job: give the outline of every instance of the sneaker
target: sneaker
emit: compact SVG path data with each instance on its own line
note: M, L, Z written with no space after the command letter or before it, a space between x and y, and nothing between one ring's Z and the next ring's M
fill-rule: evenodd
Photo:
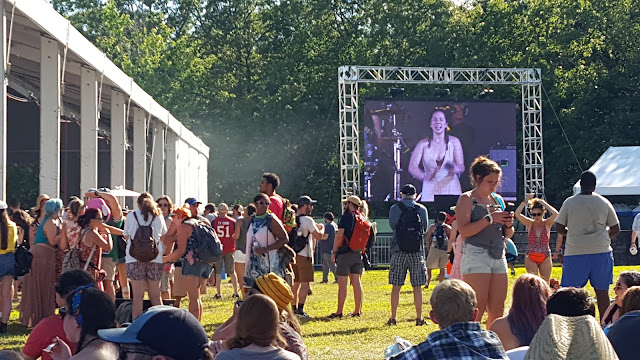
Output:
M397 323L396 319L390 318L386 323L387 326L397 325Z
M416 326L423 326L427 324L425 320L423 319L416 319Z
M343 314L341 313L334 313L330 314L327 318L332 319L342 318L343 316Z
M511 275L514 276L515 276L516 272L515 273L515 269L512 269L511 271Z
M234 293L232 296L232 298L239 298L240 297L238 293Z
M301 311L297 311L296 314L297 316L305 318L310 318L311 316L306 313L307 312Z
M215 296L214 294L214 299L221 299L222 298L221 294L216 294Z
M358 313L351 312L353 313L350 313L346 316L351 317L360 317L362 316L362 312Z

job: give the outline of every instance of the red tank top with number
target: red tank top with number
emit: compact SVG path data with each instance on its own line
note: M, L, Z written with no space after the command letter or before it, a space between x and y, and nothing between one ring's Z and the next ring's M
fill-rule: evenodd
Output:
M235 229L235 221L232 217L228 216L223 217L219 216L213 220L212 226L216 232L223 246L223 254L229 253L235 251L235 243L232 237L234 233Z

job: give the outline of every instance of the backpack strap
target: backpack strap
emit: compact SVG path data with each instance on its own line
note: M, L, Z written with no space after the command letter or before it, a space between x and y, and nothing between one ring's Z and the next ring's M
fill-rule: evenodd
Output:
M138 225L139 227L140 225L140 224L139 220L135 211L133 211L133 215Z
M492 196L497 204L501 206L502 211L505 211L505 205L503 201L500 197L498 197L496 193L491 193Z
M399 209L400 207L401 213L403 213L407 210L408 210L407 206L402 202L399 202L398 205Z

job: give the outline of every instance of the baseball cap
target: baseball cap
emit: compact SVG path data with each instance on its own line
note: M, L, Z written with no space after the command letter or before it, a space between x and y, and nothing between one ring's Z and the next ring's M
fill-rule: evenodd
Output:
M350 202L359 207L360 206L362 202L360 198L359 197L355 195L352 195L342 201L345 202Z
M401 190L401 194L408 195L415 195L416 193L416 188L411 184L407 184L403 186Z
M92 209L96 209L100 210L103 216L104 217L108 220L110 218L111 214L110 208L107 205L105 201L101 198L92 198L87 204L87 208Z
M8 208L8 206L6 202L5 201L1 201L0 199L0 210L3 210Z
M191 206L195 205L196 204L201 204L203 203L199 201L192 197L185 199L185 203Z
M293 299L293 294L289 285L285 280L274 273L270 273L260 276L255 279L248 276L244 276L244 282L251 287L259 291L263 294L268 296L275 301L279 310L286 309Z
M302 205L313 204L317 203L317 201L312 199L308 196L306 195L302 195L304 196L300 196L297 202L298 205Z
M209 339L201 323L190 313L184 309L179 309L171 306L159 305L151 307L137 318L127 328L98 329L98 336L105 341L121 344L143 344L153 349L161 355L169 356L177 360L203 359L204 348L208 345Z

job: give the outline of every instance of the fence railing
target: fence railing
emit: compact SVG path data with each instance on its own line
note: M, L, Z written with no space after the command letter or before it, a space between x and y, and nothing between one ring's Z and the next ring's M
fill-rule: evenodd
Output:
M612 242L615 265L640 265L640 254L634 256L630 254L628 250L630 245L631 230L623 230ZM388 266L390 263L390 246L392 234L378 234L376 237L376 242L369 252L370 261L373 266ZM528 232L524 231L518 231L514 234L513 239L519 253L516 263L520 264L524 263L524 258L528 243ZM550 238L550 246L552 251L554 251L557 237L556 233L552 232ZM319 266L322 264L322 260L316 252L315 264Z

